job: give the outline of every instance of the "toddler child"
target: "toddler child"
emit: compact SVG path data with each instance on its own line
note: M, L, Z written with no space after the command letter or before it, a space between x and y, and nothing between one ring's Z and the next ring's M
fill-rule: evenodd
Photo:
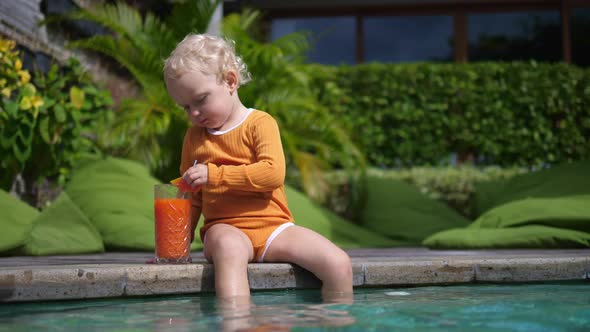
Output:
M185 110L192 124L185 134L180 171L185 182L201 189L192 196L192 234L202 213L205 218L200 232L206 259L214 265L216 296L223 298L250 295L247 274L248 262L286 262L296 264L310 271L322 281L322 295L326 298L352 298L352 273L350 259L346 253L324 237L311 230L296 225L287 203L284 184L286 165L277 123L268 113L243 106L238 95L238 88L250 80L246 66L240 57L235 54L233 44L219 37L201 34L190 34L179 43L164 64L164 77L169 95Z

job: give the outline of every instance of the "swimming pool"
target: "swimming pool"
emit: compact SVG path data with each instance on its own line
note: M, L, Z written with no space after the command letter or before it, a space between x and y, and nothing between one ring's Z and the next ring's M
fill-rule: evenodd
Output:
M590 330L590 282L572 282L568 283L544 283L538 284L439 286L408 288L373 288L355 289L354 304L336 304L322 303L318 290L290 290L253 292L251 305L241 305L231 301L224 303L216 300L213 294L206 294L168 297L115 299L17 304L4 304L0 306L0 331L215 331L222 330L265 331L322 331L326 330L359 331L426 331L430 330L463 331L573 331Z

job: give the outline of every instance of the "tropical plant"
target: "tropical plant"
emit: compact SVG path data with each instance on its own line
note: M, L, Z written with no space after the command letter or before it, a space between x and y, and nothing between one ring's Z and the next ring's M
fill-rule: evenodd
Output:
M109 133L114 145L124 147L117 154L145 161L150 165L153 173L164 181L177 175L181 139L188 124L183 114L167 95L162 76L162 59L167 56L181 39L190 32L205 32L214 11L220 1L190 1L176 3L171 13L164 21L149 13L142 17L137 10L121 2L114 5L100 5L70 13L66 18L87 20L98 23L112 31L114 35L100 35L73 42L70 46L98 51L114 59L131 73L142 90L142 98L123 102L120 109L117 124ZM271 43L262 42L254 36L253 32L259 16L259 12L247 11L241 15L233 14L223 20L223 34L237 42L237 50L244 59L255 79L255 83L241 87L240 94L245 104L267 111L278 119L289 167L290 180L297 183L311 196L321 201L328 191L328 184L323 177L322 171L333 168L342 168L349 171L356 196L352 201L361 203L363 178L365 166L363 156L350 141L346 132L339 127L336 119L312 97L307 86L308 78L298 69L303 52L307 46L306 36L302 34L291 34Z
M73 11L61 17L51 18L48 22L59 20L85 20L94 22L110 30L112 34L97 35L69 43L69 47L86 49L96 51L113 59L125 68L132 76L140 88L141 96L136 99L126 99L120 105L114 126L106 133L112 154L135 159L146 163L156 176L164 180L177 175L182 139L188 125L186 117L167 94L162 74L163 60L183 37L190 32L205 32L216 8L221 1L187 1L175 3L170 15L164 20L149 12L143 16L138 10L123 2L112 4L101 4Z
M256 32L261 12L247 10L240 14L230 14L224 18L222 28L225 36L235 41L237 51L243 58L253 78L253 83L240 88L240 97L244 103L264 110L273 115L278 122L281 129L282 139L292 180L301 186L308 195L324 204L330 184L325 175L326 170L341 169L347 174L351 206L351 211L359 211L364 199L365 163L363 155L351 141L349 133L340 125L340 121L327 108L319 103L311 88L309 75L301 69L305 53L309 46L306 33L295 33L287 35L272 42L263 42Z

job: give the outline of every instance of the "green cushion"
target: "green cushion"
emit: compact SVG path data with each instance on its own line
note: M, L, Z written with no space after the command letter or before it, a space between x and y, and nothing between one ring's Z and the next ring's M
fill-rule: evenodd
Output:
M1 253L13 250L22 246L32 226L33 220L39 215L39 211L13 196L0 189L0 229L3 229L0 233L0 253Z
M33 226L26 240L25 248L25 252L30 255L80 254L84 253L103 252L104 249L100 234L98 232L88 219L70 199L66 192L62 192L59 197L36 218L33 222Z
M154 222L154 185L161 182L150 175L146 167L134 161L114 158L106 158L97 160L73 171L71 179L67 186L66 190L72 199L89 218L101 234L104 243L107 250L142 250L149 251L154 250L155 243ZM193 245L193 250L203 247L197 237Z
M469 228L501 228L516 227L533 224L539 225L543 225L586 232L590 232L590 195L579 195L554 198L529 198L508 203L494 208L485 213L477 219Z
M451 208L419 192L417 188L399 180L378 178L370 175L368 181L368 198L367 205L361 216L363 226L377 233L395 240L397 245L402 246L420 245L423 239L437 232L448 229L466 226L471 222Z
M333 242L337 245L344 248L369 247L389 247L395 245L395 241L392 240L345 220L337 215L313 202L304 194L289 186L286 186L286 192L288 200L288 206L293 215L297 225L310 229L322 235Z
M569 248L590 247L590 233L553 227L537 225L529 225L520 227L495 229L484 228L478 229L469 228L448 230L435 234L424 240L423 244L429 248L444 249L476 249L501 248L505 249L514 248Z
M115 158L109 158L85 164L82 168L74 170L70 181L66 187L66 191L72 199L88 217L101 234L106 250L145 249L152 249L154 240L153 219L153 197L153 184L160 182L150 177L146 170L134 162ZM144 245L137 247L138 242Z
M422 244L434 248L464 248L468 249L491 248L557 248L590 247L590 195L580 195L555 198L530 198L516 201L496 207L486 212L467 228L450 230L438 233L426 239Z
M506 180L502 180L482 182L475 184L474 209L477 216L493 208L509 202L531 197L538 198L546 198L566 196L586 194L590 194L590 160L574 162L573 163L554 166L548 169L538 171L525 174L518 175Z

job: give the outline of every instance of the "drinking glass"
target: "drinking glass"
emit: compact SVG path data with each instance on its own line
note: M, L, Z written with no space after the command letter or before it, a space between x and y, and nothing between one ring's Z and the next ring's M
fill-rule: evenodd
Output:
M191 203L188 193L182 192L175 186L171 184L156 184L154 189L155 233L155 259L156 263L191 263L190 251L191 239L190 233L191 229L190 213Z

